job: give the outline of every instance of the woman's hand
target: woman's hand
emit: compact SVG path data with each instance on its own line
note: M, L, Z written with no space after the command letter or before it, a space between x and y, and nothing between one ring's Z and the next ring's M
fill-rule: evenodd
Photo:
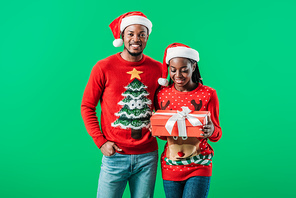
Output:
M207 138L211 136L213 134L214 130L214 125L210 117L209 115L208 118L208 122L207 124L203 126L203 129L199 129L205 133L201 134L203 137L203 138Z

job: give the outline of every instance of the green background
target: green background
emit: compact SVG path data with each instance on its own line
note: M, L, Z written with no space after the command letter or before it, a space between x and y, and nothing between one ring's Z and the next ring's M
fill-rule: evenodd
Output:
M0 197L7 198L21 197L36 198L95 197L102 154L86 131L80 113L80 106L83 92L92 68L97 61L122 50L112 46L113 37L108 26L111 21L125 12L137 10L144 12L153 23L153 30L144 53L161 62L165 47L172 42L182 42L199 51L201 60L199 64L204 84L216 88L220 103L220 120L223 131L222 139L216 143L212 143L215 153L209 198L288 197L295 197L295 132L293 125L295 118L295 54L296 50L295 11L295 0L244 0L236 0L222 1L218 0L166 1L137 1L57 0L46 1L37 0L33 1L0 1L0 66L1 100L0 139ZM155 197L164 197L160 168L156 181ZM159 153L163 152L163 142L159 141ZM127 190L123 197L130 197Z

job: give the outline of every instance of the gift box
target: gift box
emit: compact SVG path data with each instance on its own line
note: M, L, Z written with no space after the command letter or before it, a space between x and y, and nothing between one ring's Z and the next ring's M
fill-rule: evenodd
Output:
M199 130L203 128L203 125L207 124L207 120L210 115L210 111L192 111L187 107L182 107L183 111L169 110L158 110L150 119L152 127L152 136L168 136L191 137L202 137L203 131Z

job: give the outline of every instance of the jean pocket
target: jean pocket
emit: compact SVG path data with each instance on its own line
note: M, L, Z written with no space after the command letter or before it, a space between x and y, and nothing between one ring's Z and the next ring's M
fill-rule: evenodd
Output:
M114 157L117 153L116 151L114 154L110 156L105 156L104 154L104 157L109 158L110 158Z

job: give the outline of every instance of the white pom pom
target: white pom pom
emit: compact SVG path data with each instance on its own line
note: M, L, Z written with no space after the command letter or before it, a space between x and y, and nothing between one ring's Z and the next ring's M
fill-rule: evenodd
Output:
M167 86L169 82L168 81L166 78L159 78L158 81L159 84L163 86Z
M119 47L123 45L123 40L121 39L115 39L113 42L114 47Z

